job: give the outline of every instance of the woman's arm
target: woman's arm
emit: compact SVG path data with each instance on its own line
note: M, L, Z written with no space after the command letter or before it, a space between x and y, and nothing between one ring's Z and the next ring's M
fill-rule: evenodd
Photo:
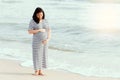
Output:
M45 44L50 40L51 36L51 30L50 29L48 30L47 31L48 36L47 39L42 41L43 44Z
M48 35L47 40L50 40L51 36L51 29L48 29L47 31Z
M45 29L40 29L36 30L28 30L28 33L31 34L35 34L39 32L45 32Z
M28 33L31 34L35 34L39 32L41 30L37 29L39 30L28 30Z

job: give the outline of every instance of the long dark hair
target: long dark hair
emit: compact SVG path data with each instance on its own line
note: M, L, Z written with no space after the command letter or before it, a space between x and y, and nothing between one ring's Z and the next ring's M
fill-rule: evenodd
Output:
M38 24L39 22L39 18L37 18L36 14L40 12L44 13L43 14L42 20L43 19L45 18L45 14L42 8L38 7L37 7L34 12L34 13L32 17L34 21Z

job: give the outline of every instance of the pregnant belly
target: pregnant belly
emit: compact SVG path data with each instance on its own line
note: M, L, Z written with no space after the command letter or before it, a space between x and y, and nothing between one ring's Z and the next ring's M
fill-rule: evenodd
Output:
M45 32L39 32L35 34L34 35L34 39L39 40L39 41L47 39L47 33Z

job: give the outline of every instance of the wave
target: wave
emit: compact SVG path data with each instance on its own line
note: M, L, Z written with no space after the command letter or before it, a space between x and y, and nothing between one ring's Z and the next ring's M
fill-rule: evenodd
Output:
M50 46L49 48L54 50L58 50L66 52L77 52L75 50L65 49L56 47Z
M1 0L2 3L20 3L24 1L18 0Z
M88 1L86 0L51 0L54 1Z
M89 0L89 2L96 3L120 3L120 0Z
M21 40L14 38L7 38L9 37L6 38L0 37L0 41L4 42L2 41L9 43L13 42L17 42L27 44L31 44L31 40L27 39L24 38L24 40L20 39ZM49 49L54 50L62 51L67 52L77 52L79 51L68 49L66 49L63 47L64 48L60 47L55 47L54 45L50 45L49 48Z

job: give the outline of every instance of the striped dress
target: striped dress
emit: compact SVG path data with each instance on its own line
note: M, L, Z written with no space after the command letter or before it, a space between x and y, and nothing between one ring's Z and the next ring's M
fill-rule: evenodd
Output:
M42 42L43 40L47 39L48 35L47 34L48 29L50 29L49 25L48 24L47 20L44 19L43 21L37 24L33 19L32 19L29 24L29 26L28 30L33 30L42 29L40 28L46 29L46 32L39 32L35 34L33 34L32 45L32 50L33 60L34 70L40 70L44 68L47 68L47 57L48 43L44 45Z

